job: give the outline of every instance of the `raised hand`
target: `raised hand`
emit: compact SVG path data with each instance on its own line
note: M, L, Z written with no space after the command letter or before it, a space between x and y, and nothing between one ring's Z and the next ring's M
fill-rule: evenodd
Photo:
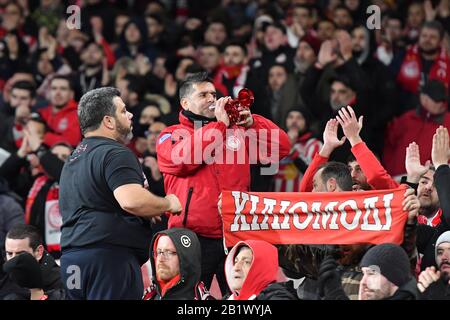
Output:
M432 283L437 281L440 277L440 271L436 271L436 269L433 265L432 267L428 267L423 271L420 273L417 286L420 292L423 293Z
M407 173L407 178L408 182L417 183L422 175L426 173L429 169L431 164L428 160L423 166L420 162L420 155L419 146L414 142L409 144L406 150L405 166Z
M403 210L408 212L408 223L412 224L415 222L415 218L417 217L420 207L420 202L418 198L415 194L415 190L411 188L407 188L404 195L404 199L402 203Z
M347 138L353 147L357 143L363 142L360 136L360 132L362 128L363 124L363 116L360 116L358 120L354 111L350 106L341 108L338 112L338 116L336 118L343 130L344 134Z
M345 142L346 138L345 136L340 139L338 139L337 134L337 132L339 124L337 120L335 119L330 119L327 123L324 131L323 136L324 143L319 153L322 157L326 157L328 158L334 150L338 147L342 146Z
M441 165L447 165L450 156L449 137L448 129L442 126L440 126L436 131L433 137L432 150L432 160L433 164L436 169Z
M324 67L328 64L337 60L337 55L334 51L333 49L333 45L331 40L326 40L321 45L318 57L318 62L319 66L323 68Z

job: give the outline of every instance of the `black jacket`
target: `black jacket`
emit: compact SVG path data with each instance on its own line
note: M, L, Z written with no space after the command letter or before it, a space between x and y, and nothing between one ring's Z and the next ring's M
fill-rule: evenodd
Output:
M417 283L416 281L413 277L412 279L398 289L394 294L394 295L388 298L384 299L385 300L418 300L419 298L419 292L417 288Z
M421 295L421 300L450 300L450 284L448 283L448 279L444 280L445 279L441 278L439 280L431 284Z
M40 265L43 279L43 283L44 287L43 290L47 292L51 290L63 289L64 287L61 279L60 268L54 259L48 252L44 251L43 256L39 263Z
M263 290L256 296L255 300L298 300L296 293L296 291L293 286L292 280L287 282L281 282L273 283L268 286Z
M151 253L150 257L152 269L152 282L156 292L148 299L159 300L190 300L201 299L198 295L197 289L200 283L201 269L201 250L200 243L195 233L190 230L181 228L172 228L157 233L154 236L151 243ZM173 286L167 290L164 296L161 296L161 288L156 278L155 255L155 246L156 240L162 235L167 235L172 241L176 249L179 260L180 268L180 280Z

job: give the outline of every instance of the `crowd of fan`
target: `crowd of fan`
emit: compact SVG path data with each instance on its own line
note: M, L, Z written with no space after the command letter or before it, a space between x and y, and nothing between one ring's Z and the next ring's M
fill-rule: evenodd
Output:
M181 81L189 74L206 71L213 80L218 96L236 97L241 88L250 88L256 97L251 112L269 118L288 133L292 147L291 154L280 163L279 172L273 176L261 176L257 167L252 168L252 191L313 191L312 178L321 162L332 160L349 164L354 189L368 190L398 187L401 178L418 190L421 207L419 223L441 230L416 246L435 245L439 235L447 230L450 212L442 204L448 202L448 185L437 191L435 172L431 168L433 137L443 128L450 128L448 97L450 78L450 1L366 0L290 0L267 1L263 0L127 1L85 0L81 8L81 29L69 29L67 7L79 1L42 0L14 1L0 0L0 238L0 246L4 248L8 230L18 223L32 224L39 231L45 251L35 256L37 260L59 258L58 228L62 222L58 210L58 182L64 162L82 138L78 123L77 103L82 95L95 88L110 86L118 88L128 109L133 115L133 138L128 146L141 161L151 192L164 196L164 182L157 161L156 147L158 136L163 129L178 122L179 105L178 90ZM310 276L311 282L304 282L297 295L305 299L320 296L338 299L343 296L335 283L330 289L323 281L335 278L335 265L325 259L319 271L320 261L311 261L312 271L291 261L307 261L317 248L290 246L280 249L280 254L289 257L283 268L290 277ZM359 295L351 285L361 281L364 269L380 256L391 257L384 250L359 263L367 248L352 247L353 256L341 264L342 286L351 299ZM376 4L381 11L379 28L368 30L366 7ZM422 270L436 264L434 248L426 263L416 262ZM408 281L389 274L388 279L399 287ZM164 219L154 231L165 229ZM350 143L339 140L344 134ZM341 125L337 133L330 127ZM40 245L33 244L32 253ZM343 106L352 106L342 113Z

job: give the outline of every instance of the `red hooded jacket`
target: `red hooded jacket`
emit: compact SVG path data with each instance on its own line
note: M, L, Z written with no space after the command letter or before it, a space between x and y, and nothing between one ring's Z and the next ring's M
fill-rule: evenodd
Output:
M51 131L47 132L44 137L44 143L50 146L60 142L65 142L75 147L81 140L81 132L78 119L77 110L77 104L74 100L70 100L62 109L55 113L54 113L52 104L38 112L44 120Z
M263 290L272 283L276 282L278 270L278 252L275 246L265 241L258 240L239 241L231 250L226 258L225 267L225 273L228 284L232 293L229 300L253 300ZM232 275L232 271L234 264L234 260L237 254L239 248L246 245L251 249L253 254L253 258L251 266L239 292L233 290L230 285Z
M223 237L222 222L217 206L219 194L224 190L250 191L250 161L262 150L263 142L259 138L256 151L250 147L248 139L241 139L247 130L237 126L227 129L223 122L211 122L198 129L194 130L194 123L180 112L179 118L180 124L169 127L163 130L158 139L157 146L158 164L164 178L165 190L167 194L176 194L184 209L180 215L169 215L168 227L185 227L204 237L214 238L218 239ZM273 123L260 115L253 115L254 124L248 129L254 129L258 134L264 129L268 131L267 150L278 147L279 151L278 157L273 161L278 161L290 152L290 143L287 134ZM278 141L271 141L270 129L278 131ZM225 160L230 156L235 160L231 164ZM221 134L220 138L208 137L212 134ZM262 157L257 157L260 161L268 158ZM204 153L212 156L203 157Z

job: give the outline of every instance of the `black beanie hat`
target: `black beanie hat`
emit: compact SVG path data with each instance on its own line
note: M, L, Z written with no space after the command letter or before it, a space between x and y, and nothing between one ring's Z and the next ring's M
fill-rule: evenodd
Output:
M409 258L403 248L397 245L388 243L375 246L368 250L361 260L360 267L378 266L380 270L380 273L399 288L411 279Z
M21 287L33 289L38 288L43 289L43 281L40 266L36 259L32 255L28 253L23 253L18 255L4 263L3 268L4 272L10 274L11 279L15 282Z

